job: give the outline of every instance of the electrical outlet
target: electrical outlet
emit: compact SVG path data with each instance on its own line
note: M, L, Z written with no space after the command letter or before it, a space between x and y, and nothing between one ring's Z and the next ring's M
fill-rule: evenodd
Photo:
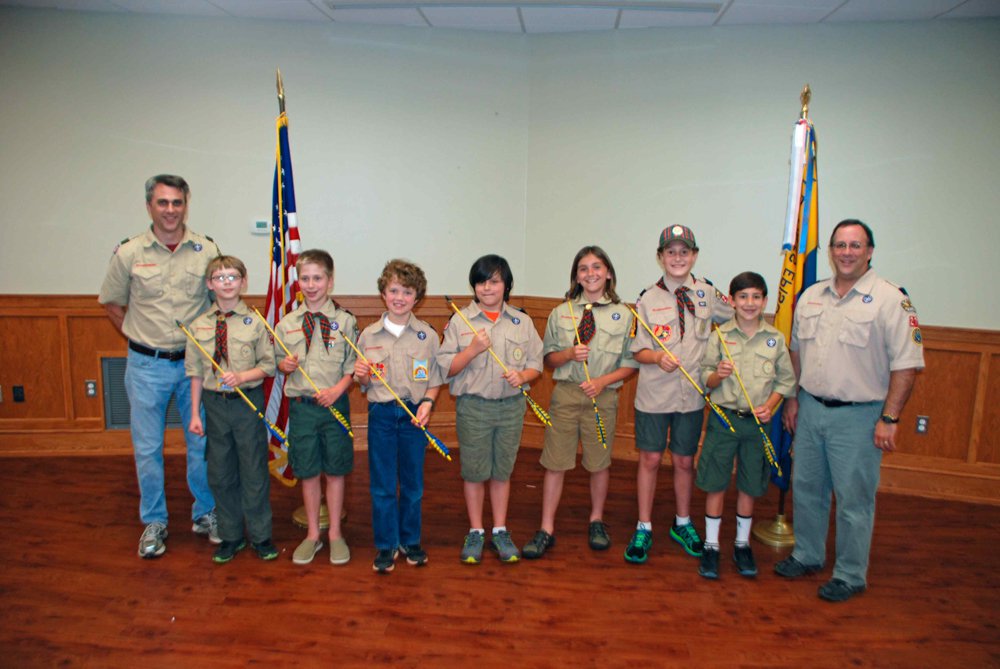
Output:
M918 415L916 421L916 433L920 434L924 434L928 433L929 427L929 416Z
M16 385L12 387L12 391L13 401L16 403L24 402L25 398L24 387Z
M96 380L85 380L85 393L87 397L97 397L97 384Z

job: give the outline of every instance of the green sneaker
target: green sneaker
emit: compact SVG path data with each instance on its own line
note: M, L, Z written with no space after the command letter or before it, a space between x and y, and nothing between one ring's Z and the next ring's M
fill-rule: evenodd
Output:
M279 555L279 551L278 550L269 537L263 541L252 543L252 547L258 558L264 561L269 561L277 559Z
M214 554L212 558L213 562L220 564L227 563L233 559L237 553L241 551L246 547L246 542L244 538L237 541L227 541L223 540Z
M501 562L508 563L514 563L520 560L520 553L513 541L509 531L504 530L493 533L491 539L491 547L496 551Z
M543 529L539 529L531 540L523 547L522 552L523 556L527 559L537 559L542 557L547 549L555 545L555 537L547 532Z
M625 560L630 563L639 564L645 563L648 558L648 554L653 542L652 537L652 531L637 529L634 533L629 544L626 548L624 555Z
M607 526L601 519L590 522L588 529L588 543L590 548L596 551L605 550L610 547L611 541L607 531Z
M670 532L670 537L681 545L688 554L694 557L701 557L704 545L693 525L689 523L681 526L672 525Z
M471 532L466 535L460 557L462 563L475 565L481 562L482 551L484 546L484 534L480 532Z

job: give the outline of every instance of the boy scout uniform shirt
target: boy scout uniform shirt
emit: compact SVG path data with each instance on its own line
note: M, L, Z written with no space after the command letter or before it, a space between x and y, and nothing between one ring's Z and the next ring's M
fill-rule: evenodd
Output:
M304 304L288 314L281 320L275 330L278 337L293 354L298 356L299 365L320 389L334 386L346 375L352 375L357 356L353 349L342 338L349 335L356 342L358 338L357 322L352 313L337 307L331 299L327 299L320 311L330 320L331 334L329 344L324 346L320 324L316 323L308 353L306 351L305 335L302 324L305 314L310 311ZM286 376L284 391L287 397L312 397L317 392L299 370ZM288 356L276 341L274 354L279 361Z
M484 314L477 302L473 302L461 311L478 331L484 328L491 341L491 348L510 370L522 371L528 368L543 371L542 342L529 316L504 302L500 314L495 324ZM504 372L488 351L484 351L469 362L463 370L448 381L452 396L473 395L486 399L502 399L521 394L521 389L512 386L502 378ZM456 355L470 344L474 335L466 323L455 313L445 328L444 339L437 361L443 373L447 374Z
M774 391L785 397L793 395L796 385L795 375L783 335L761 318L756 332L750 338L740 329L735 318L719 326L740 377L755 408L762 406ZM718 405L735 410L750 411L735 372L711 391L711 398ZM722 360L728 360L717 333L711 337L702 365L701 378L702 387L708 390L705 384Z
M226 319L228 362L224 357L219 364L225 371L242 372L258 368L268 376L273 376L276 368L275 357L268 332L261 321L253 315L242 299L233 309L234 314ZM194 343L188 340L185 357L185 376L203 378L203 389L213 391L230 391L229 387L223 388L213 365ZM193 321L189 329L193 336L210 357L215 353L215 336L218 306L214 302L207 311ZM240 385L241 390L260 386L263 379Z
M711 333L711 322L723 322L733 317L734 311L726 299L713 285L689 275L682 285L688 286L695 314L685 313L685 334L682 341L680 336L676 297L667 279L663 279L666 290L655 284L646 289L637 301L636 310L657 336L693 377L698 373ZM647 413L691 412L703 408L705 402L679 369L669 374L653 364L640 364L634 408ZM635 324L635 335L630 349L633 354L644 349L655 351L661 350L640 322Z
M186 338L175 322L190 323L207 308L210 302L205 273L210 261L221 254L214 241L187 228L173 253L157 239L150 228L146 232L123 243L117 247L111 260L98 298L99 304L115 304L127 307L121 329L129 340L160 350L173 351L185 348Z
M807 392L820 398L856 402L882 402L887 395L890 371L924 368L922 338L916 311L906 294L899 288L868 270L842 299L834 292L832 279L819 282L807 288L797 302L790 348L799 353L801 365L799 386Z
M358 347L373 366L378 368L384 379L402 399L415 403L425 396L427 390L444 384L444 376L437 364L436 357L440 345L436 331L427 323L410 314L408 322L398 338L384 327L385 312L377 321L365 328L358 341ZM395 399L393 395L371 372L366 391L369 402L389 402Z
M588 345L590 349L587 365L591 378L602 376L623 367L638 368L640 363L635 362L629 349L631 342L629 335L632 316L627 306L620 303L615 304L605 297L592 304L581 294L573 303L573 310L571 314L568 301L561 303L549 315L544 336L542 356L575 346L577 342L576 331L587 305L591 304L595 327L595 334ZM579 384L585 382L587 378L583 363L573 360L553 370L553 381ZM624 381L618 381L606 387L614 389L622 385Z

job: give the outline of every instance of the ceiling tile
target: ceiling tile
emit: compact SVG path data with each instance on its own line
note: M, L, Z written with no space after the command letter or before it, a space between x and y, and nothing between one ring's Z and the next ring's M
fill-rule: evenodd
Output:
M503 32L523 32L517 12L517 8L513 6L501 7L494 6L490 7L426 6L421 8L428 21L435 27L480 30Z
M295 21L322 21L329 22L330 18L308 0L212 0L213 4L217 6L231 16L242 18L266 19Z
M397 25L424 27L428 25L416 8L400 7L396 7L363 9L359 8L333 9L331 13L334 21L343 23L389 25Z
M848 0L843 7L838 9L825 20L829 22L890 21L901 21L931 19L952 9L961 4L962 0Z
M544 33L590 31L610 30L614 28L618 14L618 9L582 7L568 7L559 8L553 7L523 6L521 11L527 33Z

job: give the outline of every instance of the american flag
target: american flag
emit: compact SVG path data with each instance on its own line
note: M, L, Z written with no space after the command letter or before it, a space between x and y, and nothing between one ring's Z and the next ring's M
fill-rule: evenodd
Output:
M286 112L282 112L277 119L277 140L273 189L272 225L269 286L266 299L265 318L272 328L288 313L296 309L302 298L298 284L295 264L302 247L297 224L292 169L288 138L288 124ZM264 381L264 392L268 399L265 417L287 434L288 428L288 403L283 391L285 376L279 372L272 378ZM269 458L269 468L273 476L287 486L295 486L296 480L288 462L288 454L285 446L272 436L270 441Z

